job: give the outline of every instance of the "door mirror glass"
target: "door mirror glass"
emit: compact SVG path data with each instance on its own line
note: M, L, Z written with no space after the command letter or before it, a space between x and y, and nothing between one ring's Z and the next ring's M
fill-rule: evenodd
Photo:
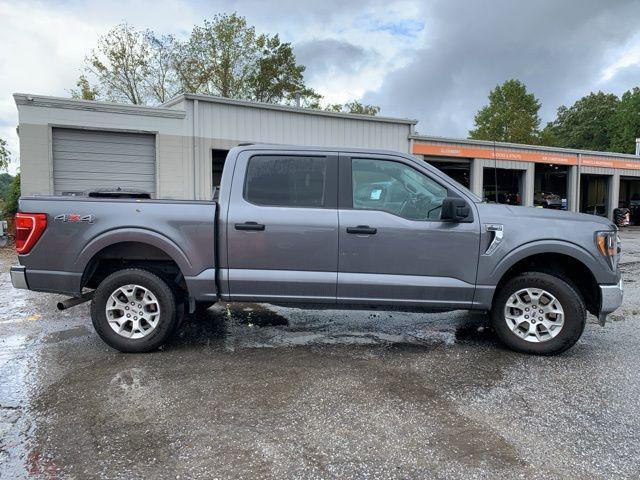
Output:
M445 221L464 222L472 221L471 209L464 199L453 197L446 197L442 204L442 212L441 219Z

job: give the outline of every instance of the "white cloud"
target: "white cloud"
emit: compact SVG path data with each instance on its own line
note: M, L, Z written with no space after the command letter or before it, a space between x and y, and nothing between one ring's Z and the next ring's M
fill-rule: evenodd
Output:
M611 52L614 59L612 62L603 69L599 83L605 83L610 81L622 71L630 67L640 65L640 34L636 34L627 44L616 52Z
M34 1L14 2L0 0L0 137L6 138L14 158L9 172L14 173L17 167L18 138L15 130L18 120L12 93L19 92L63 96L69 96L69 89L74 87L85 55L96 43L98 37L120 22L125 21L140 29L150 28L159 32L186 35L193 25L218 13L237 11L260 31L280 34L284 40L296 44L315 39L331 39L342 40L375 52L375 61L365 62L352 72L333 71L315 77L310 85L326 97L326 102L340 102L361 97L365 92L379 88L388 73L408 64L415 46L423 41L421 1L405 0L391 4L382 0L371 0L367 2L344 0L329 0L301 3L296 0L285 0L275 3L252 0L237 2L222 0L215 2L190 2L185 0L103 1L38 2Z
M133 5L132 2L94 2L84 5L74 3L66 4L35 2L0 2L0 66L0 137L6 139L14 161L10 167L10 173L16 173L19 147L15 128L18 122L16 107L12 97L14 92L22 92L61 96L68 96L70 88L74 87L85 55L96 43L98 37L120 21L126 20L138 27L168 27L170 21L175 29L180 27L173 19L180 18L189 18L182 2L146 2ZM128 12L127 18L121 18L123 12Z

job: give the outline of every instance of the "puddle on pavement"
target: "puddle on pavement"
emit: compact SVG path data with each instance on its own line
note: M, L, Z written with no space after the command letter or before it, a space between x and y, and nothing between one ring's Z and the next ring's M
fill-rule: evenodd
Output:
M236 321L244 325L261 327L280 326L288 326L289 322L285 317L259 304L226 304L226 313L228 318Z
M435 314L400 312L321 310L307 310L262 304L221 303L212 307L199 317L186 320L174 345L197 344L218 345L231 351L241 348L267 348L324 345L399 346L428 346L443 345L448 346L465 341L491 341L493 334L486 326L486 317L472 317L463 312L451 312Z
M52 333L47 335L46 336L43 341L45 343L56 343L80 337L82 337L92 334L87 327L81 325L70 329L58 331Z

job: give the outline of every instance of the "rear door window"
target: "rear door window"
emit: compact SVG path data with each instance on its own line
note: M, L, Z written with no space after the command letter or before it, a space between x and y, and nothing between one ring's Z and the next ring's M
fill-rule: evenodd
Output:
M327 157L256 155L249 160L246 175L244 193L244 198L254 204L268 206L318 207L324 207L326 203L325 194L325 184L327 180Z

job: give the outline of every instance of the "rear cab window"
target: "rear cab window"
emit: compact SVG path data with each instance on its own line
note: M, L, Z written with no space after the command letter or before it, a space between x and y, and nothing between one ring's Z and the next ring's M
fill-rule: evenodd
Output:
M249 159L246 173L244 187L244 198L249 202L256 205L266 206L323 208L331 206L331 192L335 190L329 187L330 158L321 156L275 155L255 155Z

